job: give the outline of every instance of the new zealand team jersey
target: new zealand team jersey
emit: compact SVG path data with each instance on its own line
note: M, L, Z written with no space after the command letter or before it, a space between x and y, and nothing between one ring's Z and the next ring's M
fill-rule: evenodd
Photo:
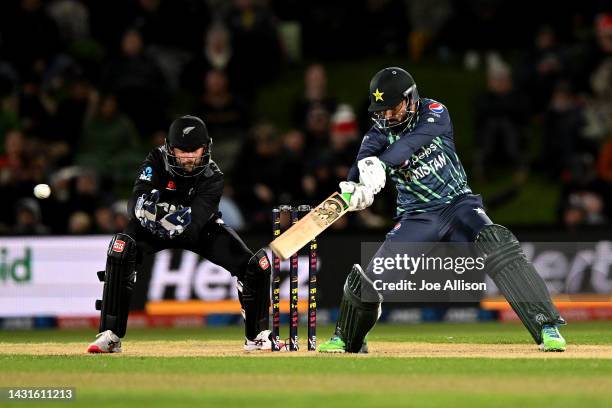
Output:
M359 182L359 172L356 162L370 156L376 156L385 164L387 174L397 186L397 217L407 214L427 212L442 208L454 198L471 192L464 169L455 151L453 129L449 114L445 106L433 99L421 98L420 106L412 126L398 134L386 133L374 126L365 134L355 163L349 173L349 181Z
M132 195L128 205L129 214L131 218L135 217L134 211L137 200L143 194L149 194L154 188L160 192L160 203L166 203L177 206L179 205L192 207L192 221L185 231L181 236L189 239L196 240L204 226L217 215L219 203L223 192L224 182L223 173L212 160L206 169L197 177L178 177L169 171L164 155L165 147L161 146L151 151L139 169L139 175L135 182Z

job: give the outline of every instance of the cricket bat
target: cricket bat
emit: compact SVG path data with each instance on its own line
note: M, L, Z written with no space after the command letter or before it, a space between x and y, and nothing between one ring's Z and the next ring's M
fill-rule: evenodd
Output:
M316 237L348 211L351 194L335 192L326 199L278 237L269 244L270 248L283 260L287 259L306 245L310 241Z

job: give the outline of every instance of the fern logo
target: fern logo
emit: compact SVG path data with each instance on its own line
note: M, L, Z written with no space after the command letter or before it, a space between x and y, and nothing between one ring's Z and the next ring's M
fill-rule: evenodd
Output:
M0 284L7 282L24 283L31 282L32 278L32 261L31 248L26 247L23 255L21 258L17 257L12 257L7 248L0 248Z

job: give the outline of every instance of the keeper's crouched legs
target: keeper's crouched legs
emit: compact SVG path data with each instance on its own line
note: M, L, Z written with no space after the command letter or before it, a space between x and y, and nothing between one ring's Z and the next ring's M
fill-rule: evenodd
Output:
M102 300L96 301L96 308L101 311L99 333L110 330L120 338L125 336L131 297L136 279L136 243L132 237L126 234L118 233L112 239L108 247L106 269L98 273L99 279L104 282L103 295Z
M238 277L238 294L243 310L243 315L245 323L245 336L250 340L254 339L260 332L268 329L269 323L270 289L270 280L271 268L269 260L264 250L262 248L250 257L244 274Z

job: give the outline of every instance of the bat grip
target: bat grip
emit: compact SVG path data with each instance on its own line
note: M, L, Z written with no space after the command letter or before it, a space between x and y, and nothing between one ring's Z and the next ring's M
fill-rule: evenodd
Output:
M341 193L341 194L343 198L346 202L347 204L351 202L350 201L352 194L350 193Z

